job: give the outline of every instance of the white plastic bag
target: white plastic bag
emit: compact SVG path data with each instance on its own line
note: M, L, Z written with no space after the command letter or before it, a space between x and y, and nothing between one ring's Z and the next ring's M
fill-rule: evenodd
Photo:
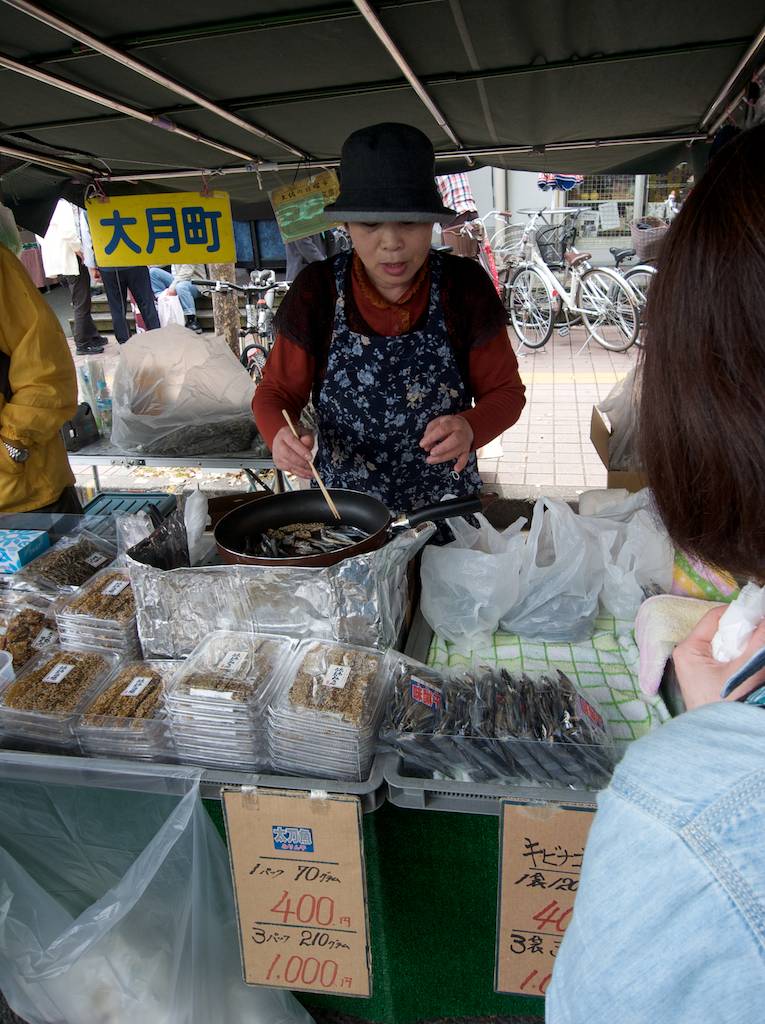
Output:
M125 764L119 770L98 765L67 765L66 760L3 752L0 756L0 988L14 1011L31 1024L180 1024L311 1024L312 1019L289 992L245 986L242 977L231 878L225 846L200 801L198 770L184 768L162 769Z
M614 470L636 470L640 468L637 450L641 379L640 368L636 366L620 381L614 387L598 406L599 410L606 415L611 426L611 434L608 445L609 455L609 469Z
M526 520L521 518L502 532L495 530L482 515L478 515L479 529L472 527L463 519L448 520L456 539L444 547L428 547L424 550L421 570L422 592L420 605L423 615L436 633L462 647L477 647L489 642L502 616L517 600L520 583L519 573L525 542L520 532Z
M600 600L603 608L619 620L633 621L647 593L656 590L667 592L671 589L674 559L674 547L665 529L651 509L651 491L645 489L613 504L603 506L596 515L580 517L583 524L597 532L604 569L604 582Z
M123 349L115 374L112 405L113 415L112 442L122 449L150 454L175 455L197 455L249 449L255 430L251 409L255 384L222 337L196 334L176 325L136 335Z
M185 315L182 308L180 300L177 294L172 295L166 290L159 294L157 302L158 314L161 328L174 324L176 324L182 327L185 325Z
M538 638L546 641L579 642L590 636L598 609L598 599L605 578L599 539L564 502L541 497L535 505L520 572L520 597L500 620L500 629L529 638Z

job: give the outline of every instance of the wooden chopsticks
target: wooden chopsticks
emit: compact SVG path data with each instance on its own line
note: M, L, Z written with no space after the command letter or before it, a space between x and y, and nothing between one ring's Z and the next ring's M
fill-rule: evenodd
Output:
M313 462L313 458L309 455L308 458L314 478L318 485L334 518L340 521L341 517L334 502ZM282 414L295 438L299 440L299 436L288 412L286 409L282 409Z

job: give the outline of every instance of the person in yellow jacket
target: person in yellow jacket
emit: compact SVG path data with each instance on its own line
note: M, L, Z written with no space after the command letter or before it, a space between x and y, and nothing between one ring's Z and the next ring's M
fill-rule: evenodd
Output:
M0 389L5 393L0 396L0 513L33 511L75 513L82 511L74 486L74 480L59 428L76 413L77 389L75 367L66 339L56 317L41 296L16 256L0 243Z

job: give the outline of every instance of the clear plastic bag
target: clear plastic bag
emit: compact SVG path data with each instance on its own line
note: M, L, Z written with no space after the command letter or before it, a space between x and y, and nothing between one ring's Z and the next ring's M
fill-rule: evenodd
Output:
M96 763L69 765L62 759L38 758L4 752L0 758L0 876L3 882L0 909L0 987L13 1010L31 1024L135 1024L138 1020L159 1024L311 1024L312 1019L289 992L246 986L242 980L234 901L226 848L199 799L199 771L182 767L162 769L124 763L117 769Z
M221 337L196 334L176 325L133 337L122 353L114 379L112 443L123 449L151 454L196 455L249 449L255 430L251 410L255 384Z
M461 518L448 521L456 540L443 547L428 546L423 553L421 572L422 586L421 611L436 633L459 646L474 648L489 642L501 619L518 600L521 585L520 570L524 558L525 539L520 532L526 520L521 518L502 532L495 530L482 515L478 515L479 528L475 528Z
M609 468L614 471L640 470L638 454L638 423L641 379L639 367L634 367L622 380L618 382L599 406L599 410L606 415L611 426L611 434L608 445L609 455Z
M499 625L501 629L524 637L563 642L579 642L591 636L604 578L604 567L598 536L564 502L541 498L535 505L520 572L521 586L519 599L502 618Z

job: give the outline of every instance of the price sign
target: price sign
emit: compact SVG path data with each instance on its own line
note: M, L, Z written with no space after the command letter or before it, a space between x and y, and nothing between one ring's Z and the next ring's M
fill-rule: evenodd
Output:
M357 797L329 794L313 797L307 792L236 788L222 791L238 916L244 979L248 984L367 997L371 994L371 965L368 932L360 804Z
M584 848L594 812L593 805L534 805L505 801L502 807L501 826L501 846L495 987L498 992L544 996L551 977L556 955L572 914L580 873Z
M609 201L598 204L598 208L601 230L615 230L619 228L621 223L620 218L618 203L617 201Z
M274 190L269 194L282 238L286 242L296 241L338 225L339 221L330 221L324 213L324 207L335 200L339 194L339 183L335 171L328 171L315 176L298 180L293 185Z

